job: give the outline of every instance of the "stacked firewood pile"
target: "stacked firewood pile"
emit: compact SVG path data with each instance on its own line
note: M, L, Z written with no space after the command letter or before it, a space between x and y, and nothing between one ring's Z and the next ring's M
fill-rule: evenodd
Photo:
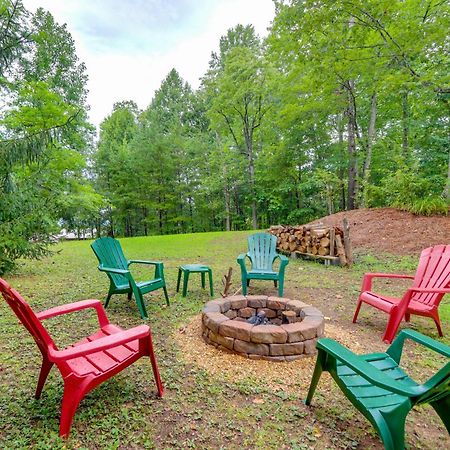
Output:
M307 255L330 260L339 260L340 265L348 265L350 261L351 249L347 248L346 244L350 245L349 240L345 235L345 228L335 227L328 227L317 225L308 225L286 226L278 225L270 227L269 232L277 237L277 249L281 252L300 255L299 256Z

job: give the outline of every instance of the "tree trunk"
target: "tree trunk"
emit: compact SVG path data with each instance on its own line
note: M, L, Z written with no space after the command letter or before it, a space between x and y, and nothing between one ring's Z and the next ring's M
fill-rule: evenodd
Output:
M405 159L409 157L409 112L408 95L408 91L404 90L401 95L402 105L402 148Z
M362 175L363 183L363 189L365 189L369 179L373 144L376 128L377 104L377 94L373 93L371 100L371 104L369 124L367 138L367 148L366 157L364 162ZM365 196L364 195L362 200L364 208L366 205Z
M225 184L224 189L225 210L225 213L226 231L231 231L231 221L230 202L231 200L230 196L230 192L228 188Z
M450 151L449 149L448 162L448 169L447 180L446 184L444 188L443 195L444 197L447 201L447 203L450 203Z
M159 233L161 236L162 232L163 224L162 211L160 208L158 211L158 217Z
M110 225L110 230L108 235L114 238L115 236L115 228L114 230L115 223L113 218L112 207L109 207Z
M354 82L350 80L347 82L348 98L348 108L347 112L348 116L347 128L348 148L349 165L348 174L347 208L348 211L356 208L356 194L357 186L356 182L357 176L356 143L356 114L353 94Z
M345 176L343 168L341 164L339 167L340 191L340 210L342 211L346 209L346 195L345 184L344 180ZM343 124L344 114L338 118L338 137L339 147L340 151L343 151L344 145L344 126Z
M251 208L252 210L252 229L258 229L257 218L256 198L255 185L255 174L253 153L252 136L247 134L246 141L248 160L248 165L250 184L252 196Z
M334 213L333 202L333 192L331 187L328 183L326 186L326 199L327 205L328 215L330 215Z

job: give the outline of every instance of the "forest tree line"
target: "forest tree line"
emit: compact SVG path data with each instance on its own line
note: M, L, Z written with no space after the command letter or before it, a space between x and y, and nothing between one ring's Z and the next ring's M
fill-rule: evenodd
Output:
M8 269L17 257L37 257L46 253L50 237L61 225L69 230L124 236L261 228L280 223L289 224L304 223L321 216L342 210L364 207L394 206L420 214L447 213L450 198L449 53L450 6L447 2L415 0L368 0L325 2L309 0L276 1L276 15L266 38L261 39L250 25L237 25L222 37L197 90L192 88L174 69L165 77L148 107L141 111L132 99L115 104L112 113L102 121L97 142L87 116L85 67L77 58L74 43L65 26L58 25L49 13L40 9L32 16L19 1L0 0L0 87L3 99L0 111L0 272Z

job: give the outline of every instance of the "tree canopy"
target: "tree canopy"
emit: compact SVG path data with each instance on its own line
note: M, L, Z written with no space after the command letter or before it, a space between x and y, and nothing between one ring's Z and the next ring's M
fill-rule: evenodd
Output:
M37 257L47 252L51 234L63 225L69 230L128 236L266 227L278 223L302 223L341 210L365 207L395 206L419 214L447 213L450 201L450 137L449 133L450 69L450 7L448 2L412 0L342 0L331 2L312 0L275 0L276 14L266 39L258 36L252 25L238 24L222 37L197 90L182 79L176 69L170 70L144 111L131 100L119 102L101 124L98 141L94 143L92 127L87 123L86 68L78 59L71 35L41 8L32 16L20 1L0 0L0 89L4 99L0 113L0 272L9 269L17 257Z

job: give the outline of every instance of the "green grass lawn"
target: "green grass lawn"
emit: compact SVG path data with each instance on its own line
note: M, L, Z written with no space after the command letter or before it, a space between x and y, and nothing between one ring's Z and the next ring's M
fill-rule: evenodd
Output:
M235 256L246 250L246 232L229 232L120 239L126 256L131 259L163 260L171 305L166 308L162 290L145 296L165 393L164 399L157 399L149 362L143 359L93 391L83 400L75 416L70 438L66 443L58 437L59 415L63 384L56 368L51 372L41 399L35 401L33 396L40 367L40 355L34 342L4 302L0 303L0 444L2 448L214 448L309 449L382 448L381 443L370 425L350 404L327 376L321 380L311 409L302 404L308 386L299 383L297 392L283 393L282 380L288 363L275 363L280 376L280 385L276 389L257 376L236 380L210 373L190 360L181 352L174 335L198 313L209 298L207 290L201 290L199 274L191 275L188 298L175 293L177 266L187 263L205 263L213 268L215 295L222 289L221 278L230 265L234 270L232 292L238 288L240 275ZM357 253L355 266L351 269L329 267L313 262L291 260L286 273L285 296L301 299L321 309L331 324L351 334L367 352L386 349L381 340L387 316L364 305L357 325L351 321L363 273L369 271L413 273L416 265L415 258ZM54 256L41 261L23 262L14 274L6 277L7 281L22 294L36 311L81 299L106 297L108 278L97 270L97 261L86 240L56 244ZM407 422L407 441L409 448L435 449L450 447L448 435L433 410L426 405L411 412ZM92 332L96 326L95 316L88 311L52 319L45 323L59 348ZM142 323L135 304L123 296L113 296L108 311L110 321L126 328ZM406 351L405 366L415 376L421 377L436 370L442 362L419 349ZM413 316L412 327L435 338L437 333L432 320ZM440 309L445 333L449 334L450 304L448 295ZM250 293L276 293L275 288L268 281L251 285ZM382 282L379 287L395 294L401 294L405 284ZM137 278L146 278L146 268L135 271ZM253 402L256 396L264 402ZM242 357L236 356L236 365ZM308 363L314 365L314 357Z

